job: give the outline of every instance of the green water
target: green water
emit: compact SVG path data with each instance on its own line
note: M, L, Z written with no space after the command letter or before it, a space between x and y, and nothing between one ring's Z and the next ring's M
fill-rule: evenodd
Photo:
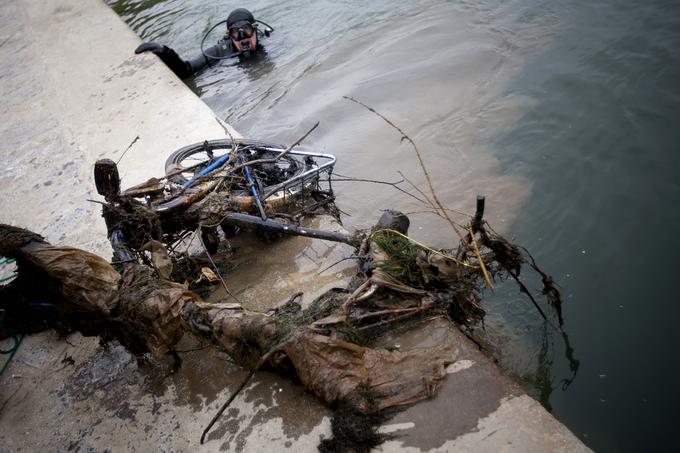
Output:
M247 4L257 17L276 27L264 62L239 67L225 61L186 82L205 102L246 136L286 143L299 137L317 120L322 124L306 145L339 155L339 173L395 181L399 169L423 185L412 151L380 120L341 98L345 95L357 97L392 119L411 135L423 152L444 203L471 211L476 193L486 193L490 222L528 248L562 288L567 330L574 356L566 355L563 337L545 326L536 312L511 284L501 286L496 296L487 298L486 332L502 365L512 373L586 444L598 451L670 451L673 431L680 419L679 372L675 351L680 344L679 313L674 282L680 245L676 233L680 212L680 4L670 1L543 2L538 0L386 2L277 2L262 0ZM107 1L144 38L173 46L185 59L196 55L202 35L236 6L214 1ZM419 212L419 206L387 187L355 185L336 187L349 226L369 226L385 207ZM413 235L438 246L451 245L446 227L425 214L412 214Z

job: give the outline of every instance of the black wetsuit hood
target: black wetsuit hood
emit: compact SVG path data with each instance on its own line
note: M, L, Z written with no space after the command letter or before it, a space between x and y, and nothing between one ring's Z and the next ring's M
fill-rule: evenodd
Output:
M237 8L230 13L227 19L227 29L231 29L233 27L239 27L248 24L254 25L255 21L254 17L250 11L244 8Z

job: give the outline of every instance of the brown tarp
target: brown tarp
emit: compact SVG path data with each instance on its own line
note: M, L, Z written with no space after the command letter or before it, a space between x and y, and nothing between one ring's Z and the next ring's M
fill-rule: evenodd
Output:
M108 314L117 303L120 275L109 263L97 255L75 248L54 246L46 244L37 244L30 247L23 255L30 263L43 270L59 283L61 293L66 299L83 308Z
M445 367L451 363L452 351L449 345L403 352L368 348L344 341L308 332L298 335L283 348L294 365L297 375L306 388L325 401L331 404L341 401L348 401L364 412L375 412L390 407L399 406L430 398L434 395L446 374Z
M369 348L311 331L307 325L299 324L293 319L279 316L275 313L259 313L245 310L237 304L209 304L182 285L157 278L149 267L137 264L127 266L122 276L100 257L78 249L34 242L21 248L21 258L49 275L57 290L66 300L84 309L81 318L89 312L93 321L106 330L110 327L120 333L119 339L124 343L130 338L140 341L155 355L160 356L171 350L186 332L223 349L238 363L250 368L260 364L263 357L269 357L274 367L283 362L283 354L289 358L299 378L306 388L330 405L342 401L364 412L373 412L418 401L432 397L445 375L445 369L453 355L449 345L403 352ZM276 358L270 354L278 350ZM32 271L20 268L20 272Z

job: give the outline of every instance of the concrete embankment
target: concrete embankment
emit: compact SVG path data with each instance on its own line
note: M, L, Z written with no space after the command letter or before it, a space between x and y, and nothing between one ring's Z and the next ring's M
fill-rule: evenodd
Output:
M0 76L4 110L0 113L5 163L0 173L0 221L23 226L45 235L52 242L77 246L106 256L110 253L98 206L86 200L98 198L91 178L92 164L100 157L119 158L124 187L163 173L164 160L171 151L190 143L225 136L212 111L152 55L133 55L140 39L100 0L64 0L55 4L26 0L0 4L0 55L4 63ZM329 412L298 386L264 371L243 391L202 447L197 443L201 432L223 400L234 390L246 372L228 363L225 355L207 350L184 353L181 372L169 375L170 365L154 366L138 362L120 347L102 348L95 339L73 335L63 340L48 332L26 337L8 371L0 378L0 445L10 451L64 451L68 450L119 451L285 451L314 451L321 436L330 436ZM381 447L385 451L586 451L586 447L537 403L527 396L457 330L435 319L430 326L412 334L385 339L385 346L408 348L426 347L435 342L451 342L457 349L448 377L436 397L400 413L382 429L398 436ZM310 296L347 275L341 272L319 285L313 277L318 269L342 256L344 250L298 237L277 244L266 265L272 270L262 288L243 288L248 299L275 292L282 297L307 283Z

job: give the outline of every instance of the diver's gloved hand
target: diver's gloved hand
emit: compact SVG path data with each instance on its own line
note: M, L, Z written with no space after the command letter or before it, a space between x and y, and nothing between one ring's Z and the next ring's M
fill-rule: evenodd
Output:
M181 59L177 53L172 49L164 45L153 42L144 42L135 49L135 53L138 54L146 51L150 51L159 57L181 80L189 77L194 73L189 63Z
M150 51L157 55L163 51L163 47L166 47L154 42L144 42L138 46L135 50L135 54L139 54L146 51Z

